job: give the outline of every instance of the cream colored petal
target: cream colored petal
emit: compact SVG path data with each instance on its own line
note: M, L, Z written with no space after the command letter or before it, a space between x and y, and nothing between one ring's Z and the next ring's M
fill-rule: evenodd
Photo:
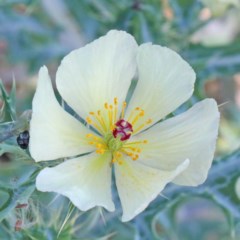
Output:
M172 180L188 166L189 162L188 159L180 165L175 169L171 171L165 171L156 169L146 166L142 164L137 161L133 161L125 158L122 165L116 164L115 166L116 178L116 182L119 195L122 206L123 212L122 221L128 221L132 219L146 208L152 200L154 200L161 191L163 190L167 183L171 182Z
M69 198L76 207L83 211L90 209L96 206L101 206L105 208L110 211L114 211L114 205L112 201L111 194L111 169L110 164L111 158L110 154L98 155L95 153L93 153L88 155L74 159L65 161L65 162L55 167L51 168L46 168L41 171L37 177L36 182L36 186L39 191L48 192L55 192L63 195Z
M194 186L198 185L204 182L207 177L208 171L212 163L215 149L217 134L218 136L219 116L218 108L215 100L207 99L196 104L190 109L184 113L155 125L144 132L132 138L131 141L139 141L140 139L144 139L148 140L148 144L142 145L142 151L140 155L139 161L149 166L168 170L173 169L186 159L190 159L190 164L188 168L174 180L175 184Z
M125 32L121 31L112 30L102 37L80 49L73 51L64 58L57 72L56 79L57 87L61 95L64 99L81 117L86 118L90 111L94 112L103 108L105 102L112 103L115 97L117 97L120 103L124 101L129 87L136 70L136 57L137 45L133 37Z
M173 111L188 99L192 95L195 78L195 73L189 64L185 61L175 52L170 49L156 45L144 44L139 47L137 58L137 64L139 79L126 113L126 118L128 118L133 108L140 107L145 111L145 118L141 118L134 126L135 129L148 119L151 118L153 123L158 121Z
M32 104L32 118L30 124L30 151L31 155L36 161L51 160L63 157L68 157L88 152L94 149L86 142L85 137L89 130L77 120L62 109L56 99L52 87L50 78L46 67L42 67L40 70L37 89Z

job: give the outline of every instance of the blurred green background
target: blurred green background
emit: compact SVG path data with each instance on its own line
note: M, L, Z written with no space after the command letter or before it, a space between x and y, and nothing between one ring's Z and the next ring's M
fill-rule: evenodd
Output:
M35 239L142 239L191 240L240 240L240 188L236 183L240 173L240 7L240 0L98 0L0 0L0 75L5 87L1 86L1 105L0 178L0 239ZM130 33L137 39L138 43L151 42L172 48L191 64L197 74L194 96L175 113L185 110L196 102L206 97L216 98L221 114L221 121L215 161L205 184L197 188L182 188L171 185L163 192L168 199L161 196L150 205L147 210L129 223L120 223L120 210L113 215L106 212L102 209L94 209L86 213L78 211L65 198L51 194L36 192L34 182L37 173L44 165L34 163L27 151L21 150L16 143L16 137L22 129L26 128L28 117L26 110L31 109L31 102L36 86L38 69L43 65L47 65L53 80L58 66L62 58L73 49L80 47L106 33L111 29L121 29ZM16 81L16 97L12 87L13 77Z

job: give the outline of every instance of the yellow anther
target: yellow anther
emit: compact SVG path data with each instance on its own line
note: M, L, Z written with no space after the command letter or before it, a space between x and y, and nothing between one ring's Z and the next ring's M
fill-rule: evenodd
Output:
M113 106L111 105L109 105L110 110L114 109L113 108Z
M123 161L122 160L118 160L118 164L121 165L123 164Z
M140 107L136 107L135 110L139 111L140 109Z
M120 158L122 157L122 153L121 153L117 151L117 152L114 153L113 158L111 162L113 163L118 162L116 163L122 164L122 160Z
M117 105L118 103L118 98L116 96L114 99L114 104Z
M98 116L102 115L101 114L101 111L99 109L97 112Z
M87 123L90 124L92 123L92 121L90 117L87 117L86 120Z
M143 142L144 144L148 143L148 140L144 140Z
M148 119L146 122L146 124L148 124L152 123L153 120L152 119Z
M96 153L101 154L105 153L105 149L98 149L97 148Z
M92 112L89 112L90 115L94 115L96 113Z
M89 133L85 136L88 138L94 137L93 136L93 134Z
M133 156L133 153L129 152L126 152L127 155L131 157Z
M91 141L87 143L91 144L89 145L94 145L96 143L92 141Z
M103 144L101 144L97 143L96 146L96 147L100 149L101 148L103 147Z
M115 156L118 158L123 156L122 155L120 152L116 152Z
M144 116L145 113L144 110L141 110L140 114L139 112L139 116L142 116L140 117Z
M108 103L104 103L105 110L106 109L108 109Z

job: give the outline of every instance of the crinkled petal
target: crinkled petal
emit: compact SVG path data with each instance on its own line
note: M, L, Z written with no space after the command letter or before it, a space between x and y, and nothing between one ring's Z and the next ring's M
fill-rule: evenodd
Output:
M148 206L150 202L156 198L159 193L163 190L167 183L171 182L177 175L187 168L189 161L187 160L185 161L175 169L171 171L165 171L149 167L142 164L137 161L133 161L127 158L126 158L121 165L116 164L115 166L116 180L117 188L122 206L123 212L122 221L129 221L141 212Z
M81 117L86 118L90 111L92 112L103 109L104 103L113 103L114 98L118 97L119 102L124 101L129 87L136 70L136 57L137 45L133 37L125 32L121 31L111 30L108 34L77 50L73 51L64 58L57 72L56 79L57 88L63 98Z
M175 52L168 48L159 46L159 45L144 44L139 47L137 58L137 64L139 79L126 113L126 119L128 118L132 110L138 107L142 108L145 112L146 118L139 119L138 124L135 124L135 129L146 121L146 119L152 119L152 124L160 120L180 106L183 103L192 95L195 78L195 73L189 64L184 60ZM145 126L149 128L149 125Z
M31 155L36 161L51 160L63 157L69 157L88 152L94 149L87 142L85 136L91 131L88 129L73 117L61 108L55 97L52 87L50 78L46 67L42 67L39 72L38 86L32 104L32 118L30 124L30 151Z
M148 143L142 145L142 151L140 155L139 161L149 166L168 170L173 169L186 159L190 159L190 164L188 168L174 180L175 184L194 186L201 184L206 180L209 169L212 163L215 149L217 134L218 136L219 114L217 105L214 99L206 99L196 104L190 109L184 113L155 125L149 129L131 138L131 141L139 141L140 139L144 139L148 140Z
M55 192L63 195L69 198L76 207L83 211L90 209L96 206L101 206L105 208L110 211L114 211L114 205L112 201L111 192L111 169L110 164L111 158L110 154L99 155L95 153L94 153L81 157L65 161L65 162L55 167L50 168L46 168L41 171L37 177L36 182L36 186L38 190L45 192Z

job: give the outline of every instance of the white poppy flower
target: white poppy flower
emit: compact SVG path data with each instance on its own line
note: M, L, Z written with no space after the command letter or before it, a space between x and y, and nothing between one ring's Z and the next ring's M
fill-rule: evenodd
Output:
M69 198L75 206L84 211L100 205L110 211L114 211L114 204L111 197L111 172L113 167L115 171L116 184L123 210L123 221L129 221L145 209L148 205L163 189L167 183L173 182L180 185L195 186L204 182L213 159L219 123L219 114L216 102L210 98L198 103L186 112L177 116L157 123L181 105L192 95L195 76L193 69L176 53L168 48L150 44L137 45L133 37L125 32L112 30L108 34L85 46L72 52L64 58L56 74L56 82L57 88L62 97L75 112L87 121L87 127L65 111L59 104L55 97L46 66L40 69L37 90L34 97L32 119L30 125L30 152L35 161L43 161L61 158L73 157L55 167L42 169L35 182L39 191L51 191L59 193ZM128 105L125 101L132 78L137 75L138 81L131 99ZM89 154L78 157L85 153Z

